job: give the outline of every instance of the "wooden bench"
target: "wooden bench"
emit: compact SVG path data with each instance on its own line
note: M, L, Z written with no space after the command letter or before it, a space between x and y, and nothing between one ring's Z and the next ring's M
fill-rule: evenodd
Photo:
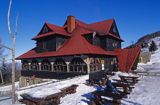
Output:
M95 96L93 97L95 98L91 99L91 103L93 103L90 105L103 105L107 103L113 103L117 105L120 105L121 101L120 103L120 98L121 100L124 96L123 95L113 94L112 92L106 91L108 92L104 91L95 91L91 93ZM113 98L113 100L102 99L101 96L104 96Z
M119 76L122 81L128 83L130 83L132 85L136 84L139 80L138 77L125 76Z
M61 89L62 95L64 96L68 94L76 93L76 87L77 89L78 85L72 85L72 86Z
M75 93L76 91L76 87L77 89L78 85L71 85L71 86L63 88L62 90L61 88L61 91L57 93L55 93L46 97L42 98L35 98L27 94L22 94L21 96L23 99L22 98L21 102L27 105L56 105L60 104L60 98L66 96L64 95Z
M130 84L116 82L114 82L112 83L114 87L118 88L119 87L123 88L123 92L126 94L130 94L130 93L134 87L129 85Z

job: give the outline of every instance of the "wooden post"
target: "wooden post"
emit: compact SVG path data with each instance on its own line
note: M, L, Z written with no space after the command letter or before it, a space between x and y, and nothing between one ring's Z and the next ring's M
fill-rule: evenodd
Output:
M31 70L31 63L28 63L29 67L28 69Z
M54 62L51 62L51 71L53 72L54 71L54 67L53 66Z
M41 71L41 62L38 63L39 67L39 71Z
M67 72L70 72L69 68L70 70L69 66L69 63L71 62L66 62L67 66Z
M90 61L91 63L90 58L88 58L83 61L87 64L87 72L89 75L90 71Z
M89 75L90 71L90 64L91 63L87 62L87 72Z

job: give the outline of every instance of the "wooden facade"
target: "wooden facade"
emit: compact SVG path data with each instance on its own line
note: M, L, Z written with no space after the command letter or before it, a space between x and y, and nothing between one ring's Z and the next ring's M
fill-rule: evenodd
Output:
M17 58L21 60L22 62L22 70L34 71L38 71L72 73L81 73L85 74L102 70L109 71L115 70L114 69L115 64L117 68L118 62L118 54L113 50L117 49L121 49L121 42L123 41L120 37L116 24L114 19L99 22L88 24L87 24L76 19L72 16L68 16L67 20L65 23L62 27L47 23L45 23L38 35L32 39L36 41L36 47L22 55ZM25 73L21 76L27 77L26 73Z

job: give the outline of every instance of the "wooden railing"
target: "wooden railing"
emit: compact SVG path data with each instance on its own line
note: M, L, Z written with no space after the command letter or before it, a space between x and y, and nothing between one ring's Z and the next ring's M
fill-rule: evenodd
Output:
M70 77L70 78L81 75L85 75L87 73L79 72L57 72L47 71L43 71L29 70L21 70L21 76L32 77L30 76L35 76L36 78L40 78L55 79L65 79Z

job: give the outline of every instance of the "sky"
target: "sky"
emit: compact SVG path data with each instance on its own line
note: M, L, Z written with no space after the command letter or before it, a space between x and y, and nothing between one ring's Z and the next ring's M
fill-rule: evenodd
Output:
M19 17L18 22L18 30L16 44L16 57L35 47L35 41L30 40L39 33L44 23L47 22L62 26L64 23L68 15L72 15L83 22L90 23L110 19L114 18L116 22L121 38L125 41L122 43L122 47L126 47L132 42L136 42L138 38L139 38L147 34L155 32L160 30L160 13L159 15L160 8L159 3L160 5L160 0L13 0L11 12L11 28L14 32L14 26L17 13ZM11 46L11 40L8 33L7 24L7 15L9 0L0 0L0 36L3 41L4 45ZM10 51L6 50L4 52L10 55Z

